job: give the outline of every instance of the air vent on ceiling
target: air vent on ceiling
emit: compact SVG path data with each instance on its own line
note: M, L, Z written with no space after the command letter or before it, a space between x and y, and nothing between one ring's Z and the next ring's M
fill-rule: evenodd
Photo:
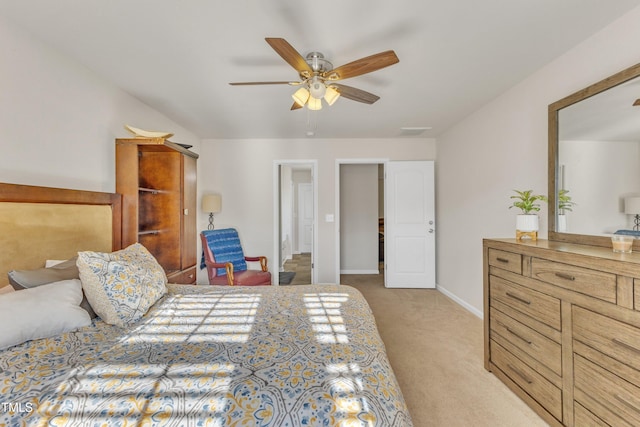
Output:
M420 135L426 131L432 129L431 127L401 127L401 135L406 136L415 136Z

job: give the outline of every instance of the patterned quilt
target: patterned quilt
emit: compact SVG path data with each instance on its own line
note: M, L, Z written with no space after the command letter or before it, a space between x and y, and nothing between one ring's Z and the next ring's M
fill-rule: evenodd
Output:
M368 305L357 289L338 285L318 285L271 287L228 287L169 285L169 292L138 323L127 329L108 325L96 318L91 326L52 338L30 341L0 352L0 426L281 426L402 427L413 426Z

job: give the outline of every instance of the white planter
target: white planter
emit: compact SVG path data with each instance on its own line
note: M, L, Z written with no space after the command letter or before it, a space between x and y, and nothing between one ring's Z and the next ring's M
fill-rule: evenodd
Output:
M539 227L539 218L537 214L521 214L516 217L516 231L527 232L538 231Z
M567 219L565 214L559 214L557 218L557 230L555 231L561 232L565 232L567 228Z

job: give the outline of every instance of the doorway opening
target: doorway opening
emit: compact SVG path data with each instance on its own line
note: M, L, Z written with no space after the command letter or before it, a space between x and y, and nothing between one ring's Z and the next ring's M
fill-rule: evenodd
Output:
M373 278L375 274L384 282L384 220L385 214L384 173L386 159L342 159L336 161L336 260L336 277L337 283L348 282L351 277L367 275Z
M355 160L336 160L336 211L337 215L336 238L336 280L342 284L340 274L380 274L373 266L379 254L376 245L380 231L380 223L383 223L382 244L384 248L383 258L384 286L400 288L435 288L435 229L434 162L429 160L387 161ZM376 172L381 162L384 166L383 216L377 216L378 209L376 201L378 176ZM353 180L342 172L354 169L356 185L350 186L344 183ZM354 214L348 213L346 205L355 205ZM367 223L367 228L360 230L359 223ZM347 226L348 221L357 225L354 229ZM363 176L368 174L368 179L359 177L361 170ZM363 261L363 264L356 264L354 260ZM352 254L349 260L346 254Z
M274 264L278 269L278 274L274 274L274 284L289 285L316 283L315 255L317 251L317 183L316 179L317 160L279 160L274 162Z

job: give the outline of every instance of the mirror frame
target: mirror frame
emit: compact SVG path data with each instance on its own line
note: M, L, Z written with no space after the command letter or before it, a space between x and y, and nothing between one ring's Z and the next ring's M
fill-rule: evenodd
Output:
M640 64L637 64L585 88L549 105L548 110L548 240L599 246L611 247L611 239L606 236L601 236L556 232L556 221L558 208L557 203L557 185L559 173L558 156L558 111L564 108L588 98L634 78L640 76ZM640 249L640 239L635 239L633 249Z

